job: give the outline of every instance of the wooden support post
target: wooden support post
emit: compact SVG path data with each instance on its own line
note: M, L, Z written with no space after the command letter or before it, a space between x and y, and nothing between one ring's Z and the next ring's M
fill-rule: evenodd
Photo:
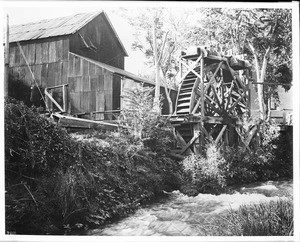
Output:
M4 77L4 97L7 97L8 95L8 90L9 72L9 17L7 14L6 19L6 25L5 42L5 48L4 52L5 56L5 60Z
M183 138L178 131L174 131L176 132L176 139L180 144L183 148L184 147L188 145L187 144ZM192 154L192 152L190 148L187 148L186 151L188 154ZM183 154L181 153L182 151L182 149L181 151L180 153Z
M61 88L63 88L63 108L64 112L68 112L67 111L68 104L67 106L68 103L67 94L67 85L65 85Z
M200 132L197 133L193 135L195 136L186 144L186 146L181 150L180 154L182 154L194 143L197 138L198 140L199 135L200 137Z
M201 80L201 85L203 85L203 89L202 89L201 93L206 93L214 78L218 71L222 65L223 62L220 62L218 66L213 75L209 81L209 82L205 88L204 90L204 86L203 69L204 67L203 58L201 63L200 61L200 68L201 68L200 70L201 74L200 72ZM201 98L200 98L194 107L193 112L192 110L192 114L195 114L198 108L202 101L201 102Z
M196 140L195 138L194 145L194 153L197 155L201 154L200 153L201 146L200 145L199 138L197 138ZM200 123L197 123L193 125L194 138L196 136L200 133ZM201 131L201 135L200 137L202 136L202 132Z
M53 111L53 104L49 96L51 96L52 98L53 92L50 88L50 90L48 92L49 95L46 94L46 89L45 92L46 104L50 112Z
M222 129L217 137L215 141L215 145L217 146L219 141L220 141L221 138L223 134L227 127L227 125L224 125Z
M204 66L204 62L203 57L200 62L200 67L201 85L201 119L200 124L203 128L204 124L204 121L203 123L205 113L204 106L205 96L204 89L205 89L204 85L203 70ZM200 139L200 153L202 153L204 146L204 134L205 133L201 132Z

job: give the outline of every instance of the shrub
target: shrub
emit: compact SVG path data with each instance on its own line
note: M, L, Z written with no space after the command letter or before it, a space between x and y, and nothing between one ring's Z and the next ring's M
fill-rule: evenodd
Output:
M160 194L171 185L178 186L178 175L179 165L164 154L158 154L146 147L139 141L132 139L128 136L115 133L107 133L99 132L77 140L55 124L41 117L35 109L26 107L23 103L8 99L5 104L5 149L6 231L14 230L18 233L25 234L57 234L66 232L73 229L82 229L96 227L110 220L125 216L137 208L140 204ZM171 177L173 184L168 181Z
M126 90L123 97L127 104L123 109L119 118L120 125L127 127L124 131L132 135L134 139L141 142L152 150L156 152L165 152L175 143L175 139L171 131L171 127L168 122L167 118L160 116L158 112L153 111L154 103L154 99L152 93L154 88L147 87L139 86L131 90ZM161 106L161 102L159 105Z
M280 199L281 200L266 202L262 202L258 204L248 205L243 205L237 210L229 210L228 214L222 218L219 222L219 235L246 236L293 236L293 204L292 200Z
M188 186L184 188L185 192L190 193L190 195L195 195L200 192L203 193L216 193L220 192L224 188L226 184L225 173L226 168L225 164L225 160L222 156L220 152L214 144L210 144L207 148L206 157L202 156L198 156L193 154L187 157L183 161L183 170L185 175L186 181ZM187 189L190 189L189 185L192 185L192 191L187 191Z

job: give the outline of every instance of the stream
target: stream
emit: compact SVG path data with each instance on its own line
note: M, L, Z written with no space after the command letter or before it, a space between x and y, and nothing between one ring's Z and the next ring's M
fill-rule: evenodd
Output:
M293 192L293 181L267 181L269 182L259 183L233 188L226 194L217 195L207 194L199 194L193 198L176 191L169 193L167 197L156 203L142 207L130 216L119 221L108 225L103 228L88 231L87 235L96 236L198 236L215 235L206 229L212 224L213 219L217 218L226 212L229 208L236 209L243 204L254 204L262 201L266 201L276 200L285 197L292 196Z

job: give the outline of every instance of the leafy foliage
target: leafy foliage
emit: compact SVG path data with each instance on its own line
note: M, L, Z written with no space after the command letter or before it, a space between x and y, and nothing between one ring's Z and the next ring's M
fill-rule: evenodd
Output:
M162 117L158 113L153 111L154 102L152 93L154 89L149 87L144 87L141 85L131 90L125 90L124 98L129 104L121 111L120 124L126 127L131 131L134 138L142 142L145 146L149 147L154 151L167 151L172 145L174 141L174 138L170 130L167 129L168 125L169 125L167 119Z
M239 236L293 236L293 204L292 200L286 199L280 199L280 200L250 205L243 205L237 210L229 210L229 213L225 216L219 222L219 231L220 235Z
M226 183L225 175L224 171L226 170L225 164L225 160L217 149L215 145L211 144L207 147L206 157L198 156L193 154L187 157L183 161L183 170L185 174L188 185L187 183L188 188L192 183L192 190L187 192L190 194L198 194L199 192L204 193L210 193L212 192L217 193L221 191L225 187Z
M163 153L157 154L130 137L119 133L104 133L98 132L86 135L71 136L64 130L40 116L34 107L28 108L23 103L10 99L5 102L5 149L6 231L15 231L22 234L54 234L67 233L71 230L93 228L113 219L122 217L135 210L140 204L160 194L163 190L178 189L180 182L179 164L171 159Z

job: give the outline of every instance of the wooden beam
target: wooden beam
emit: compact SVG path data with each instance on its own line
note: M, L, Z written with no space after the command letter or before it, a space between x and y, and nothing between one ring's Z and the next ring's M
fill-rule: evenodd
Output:
M220 68L222 64L222 62L220 62L216 70L210 80L208 84L207 84L205 88L206 89L202 88L201 93L204 92L202 93L206 93L215 76L217 72ZM192 114L195 114L201 102L201 97L197 102L193 109ZM201 68L202 72L202 76L203 76L203 67L204 67L202 64ZM202 81L201 84L203 83L204 86L204 81L202 77L201 81Z
M4 53L5 61L4 59L5 64L4 73L4 97L7 97L9 93L8 92L9 72L9 61L10 57L9 50L9 17L7 14L6 18L6 22L5 31L6 29L5 36L5 46Z
M97 121L80 118L73 117L69 116L65 116L57 113L52 114L52 116L58 120L58 123L63 126L71 127L75 127L94 128L99 128L107 130L116 130L120 127L122 127L126 128L126 127L115 124L110 123L101 121Z
M201 79L201 76L193 69L197 66L195 66L192 68L183 62L182 63L183 65L188 68L188 72L187 70L188 74L189 72L193 72L197 77Z
M254 136L254 134L255 136L258 130L258 126L256 124L255 127L251 130L250 130L249 134L250 132L252 133L248 136L246 141L245 142L245 143L248 147L250 143Z
M188 68L187 72L186 73L181 79L179 82L180 83L182 83L186 77L189 73L191 71L196 67L199 61L203 58L203 54L201 54L198 58L193 66L189 66L186 64L181 60L179 60L180 65L181 63L181 67L182 69L182 65L183 65ZM198 73L197 74L198 76Z
M227 125L224 125L220 132L215 141L215 142L216 147L221 138L227 127Z
M182 154L194 143L196 139L200 136L201 132L198 132L194 134L194 136L186 145L181 151L180 154Z
M215 86L212 86L212 90L215 96L215 98L219 107L220 108L221 108L221 104L219 98L219 96L218 96L214 87Z
M47 87L44 92L45 92L46 97L50 99L52 102L53 103L58 107L61 112L64 112L64 110L55 100L52 96L52 94L48 92Z
M238 129L238 127L235 127L235 129L240 138L242 142L246 148L247 150L251 152L250 148L249 147L244 140L243 136L241 134Z
M234 109L236 105L240 102L245 95L245 93L243 93L243 95L239 97L236 101L228 110L228 112L229 112Z
M226 98L226 102L227 101L224 109L227 110L230 100L230 99L234 85L233 81L232 83L231 81L231 85L228 91L228 97ZM223 95L225 96L227 93L227 92Z
M180 146L181 144L184 148L187 144L183 138L178 131L175 131L176 135L176 139L180 144ZM190 148L189 148L185 151L189 154L192 154L192 152Z
M221 110L220 110L213 105L206 99L205 100L205 101L214 111L220 115L222 115L222 114Z

